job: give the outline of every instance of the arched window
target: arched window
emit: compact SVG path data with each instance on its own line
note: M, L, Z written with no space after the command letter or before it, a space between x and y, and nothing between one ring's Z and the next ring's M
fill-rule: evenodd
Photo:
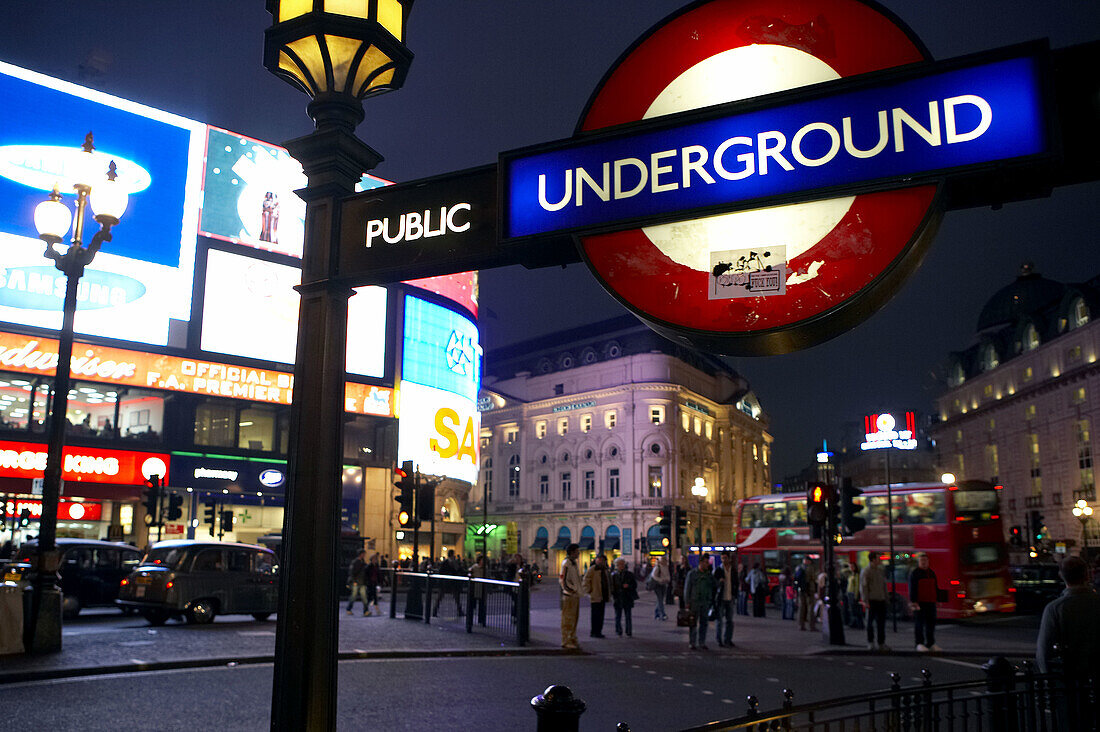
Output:
M1079 327L1088 323L1090 318L1090 314L1089 309L1083 298L1076 298L1073 302L1071 312L1073 323L1073 327Z
M483 461L481 475L482 473L482 484L483 490L486 500L492 501L492 491L493 463L492 458L488 458Z
M520 484L520 459L518 455L512 455L509 459L508 492L509 498L514 498L519 496Z
M1025 328L1023 339L1023 347L1025 351L1032 351L1040 345L1040 339L1038 331L1034 324L1030 323Z
M995 348L992 344L988 344L983 347L981 361L983 371L989 371L995 368L999 365L999 358Z

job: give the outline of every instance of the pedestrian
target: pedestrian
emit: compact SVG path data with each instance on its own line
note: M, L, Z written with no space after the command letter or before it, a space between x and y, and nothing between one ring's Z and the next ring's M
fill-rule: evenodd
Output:
M584 593L590 596L591 624L590 636L594 638L604 638L602 631L604 621L606 604L611 598L611 585L610 574L605 554L599 553L584 575L582 586Z
M646 588L654 592L656 600L655 609L655 618L663 621L668 619L665 609L665 599L671 580L667 557L661 556L657 561L646 581Z
M739 566L738 577L739 579L737 587L738 598L737 607L737 614L744 616L749 616L748 605L749 591L748 578L749 570L746 562L742 561Z
M561 621L562 647L569 649L580 649L576 633L579 611L580 596L582 591L581 578L577 562L580 551L579 544L571 543L566 548L566 558L562 563L559 575L559 583L561 590L561 604L562 616Z
M368 600L373 606L376 612L378 609L378 589L382 579L382 572L378 554L374 554L366 568L365 577L367 584L367 594Z
M361 549L349 567L348 576L348 584L350 588L350 596L346 609L347 615L352 615L354 604L357 598L362 600L363 607L363 616L368 616L372 614L369 608L366 573L367 563L365 559L366 549Z
M859 598L860 572L857 563L848 565L849 570L845 590L845 594L850 612L850 627L857 629L862 629L864 624L863 621L863 614L860 609Z
M679 563L676 568L676 573L673 580L675 586L673 592L674 596L678 598L679 606L681 609L685 608L685 597L684 592L686 579L688 575L692 570L690 563L686 555L682 555Z
M930 567L930 558L927 553L918 553L918 567L910 573L909 586L910 609L914 612L914 629L917 652L938 651L942 650L935 642L936 604L939 600L940 590L935 572Z
M816 579L816 591L813 609L814 617L827 627L828 622L826 600L829 590L828 573L823 566Z
M759 562L756 562L749 574L749 591L752 598L753 610L753 617L766 617L766 609L765 605L769 587L768 579Z
M862 606L866 614L867 644L868 650L890 651L889 647L885 644L885 629L887 605L887 593L885 573L878 554L870 553L868 565L861 570L859 577L859 595ZM877 630L877 646L875 636Z
M737 593L738 577L731 553L727 552L721 555L721 564L714 569L714 575L717 585L715 604L716 612L716 639L720 647L733 647L732 637L734 626L733 620L734 610L734 599Z
M621 637L625 628L626 636L632 637L632 609L635 602L639 597L637 590L637 579L633 573L627 569L627 561L620 556L615 562L615 570L611 576L611 589L615 614L615 626L616 634Z
M1088 566L1080 557L1068 557L1060 564L1060 575L1065 585L1063 592L1046 606L1043 612L1037 642L1036 657L1040 672L1047 673L1062 671L1072 678L1082 679L1087 676L1100 679L1100 595L1089 585Z
M474 581L472 587L467 609L470 617L477 613L479 623L484 626L485 614L485 583ZM468 577L475 580L487 578L489 570L487 560L484 554L478 554L474 563L468 571Z
M798 595L798 601L799 629L805 631L808 619L811 632L816 630L816 617L813 612L813 607L816 595L816 583L813 565L809 556L804 556L802 564L795 570L794 582Z
M852 575L851 567L849 563L845 561L840 563L840 570L838 584L841 597L841 619L844 626L851 626L852 621L852 617L854 613L848 597L847 588Z
M705 553L699 557L698 567L687 574L685 581L685 591L687 608L694 614L694 621L689 630L689 645L690 649L708 650L705 642L708 619L708 614L714 601L716 590L716 581L711 571L709 557Z
M456 617L463 617L461 601L462 584L466 584L454 579L437 579L438 586L433 615L438 615L439 608L445 594L452 595L456 610ZM439 564L437 573L446 576L458 576L460 570L453 549L447 551L446 557Z
M789 566L785 566L781 569L778 581L778 588L782 604L782 620L794 620L794 613L795 601L797 594L795 590L790 568Z

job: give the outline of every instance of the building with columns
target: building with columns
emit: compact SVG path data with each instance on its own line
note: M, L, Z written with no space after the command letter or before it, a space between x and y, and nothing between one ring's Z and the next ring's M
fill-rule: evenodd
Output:
M675 504L688 512L687 539L713 543L733 541L735 500L769 491L771 442L766 416L746 380L718 359L678 346L655 334L630 315L563 332L486 353L479 409L481 413L481 469L467 505L467 532L487 534L490 556L517 550L546 568L559 565L567 543L580 543L585 563L601 550L611 559L623 555L633 564L663 550L655 526L661 506ZM690 490L700 478L708 493L701 501Z
M959 477L989 480L1004 486L1002 512L1007 533L1018 526L1027 546L1035 546L1039 555L1061 548L1077 554L1084 529L1071 510L1078 499L1097 505L1092 452L1092 430L1100 419L1100 323L1091 320L1091 312L1100 312L1100 276L1072 285L1045 279L1025 263L1016 280L993 295L979 315L976 342L949 357L946 369L947 390L937 400L940 421L932 426L940 466ZM1088 545L1099 545L1095 526L1088 527Z

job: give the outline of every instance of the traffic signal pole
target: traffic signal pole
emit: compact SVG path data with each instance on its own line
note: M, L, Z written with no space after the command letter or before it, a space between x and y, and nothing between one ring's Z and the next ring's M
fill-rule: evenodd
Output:
M413 560L412 571L416 572L419 571L419 523L417 515L419 483L419 471L414 468L413 475L413 487L412 518L411 522L413 527Z
M824 626L827 642L831 645L846 645L845 639L842 614L839 602L839 591L835 563L835 550L836 538L840 530L838 522L840 496L837 487L831 487L827 513L826 528L823 539L825 560L827 564L826 616Z

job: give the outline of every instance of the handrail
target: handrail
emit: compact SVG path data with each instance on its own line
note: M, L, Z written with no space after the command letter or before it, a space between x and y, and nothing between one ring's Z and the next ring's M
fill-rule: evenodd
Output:
M511 587L519 587L521 583L517 581L498 580L489 578L483 578L470 576L448 575L434 573L414 572L401 570L397 570L396 574L401 576L412 577L420 577L436 579L451 579L461 581L471 581Z

